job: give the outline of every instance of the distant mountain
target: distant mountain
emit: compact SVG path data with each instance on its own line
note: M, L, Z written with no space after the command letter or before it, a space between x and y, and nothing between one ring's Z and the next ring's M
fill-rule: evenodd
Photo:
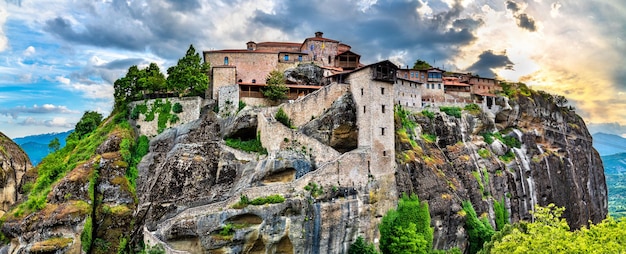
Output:
M29 157L33 166L36 166L44 157L48 155L49 151L48 145L55 137L59 139L61 148L65 146L67 136L74 131L70 129L70 131L58 133L53 133L34 135L16 138L12 140L19 145Z
M592 135L593 139L593 145L595 149L599 152L601 156L606 156L621 153L626 153L626 138L616 135L603 133L599 132Z
M619 153L621 154L616 154L608 156L601 156L605 170L605 174L625 174L626 172L626 153Z

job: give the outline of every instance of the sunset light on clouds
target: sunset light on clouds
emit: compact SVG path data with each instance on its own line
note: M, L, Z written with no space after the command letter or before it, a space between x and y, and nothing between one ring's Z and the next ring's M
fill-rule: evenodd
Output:
M85 110L96 110L106 115L111 111L113 100L112 83L132 65L146 66L153 61L164 69L175 64L191 43L198 51L227 48L244 48L247 41L285 41L300 42L317 31L323 31L325 36L345 42L361 55L365 64L388 58L403 67L421 59L451 71L471 72L487 77L495 74L502 79L524 82L535 89L566 96L593 131L601 131L626 136L626 42L626 2L619 0L592 1L584 0L561 1L551 0L420 0L302 1L240 0L236 1L164 0L145 1L133 0L78 1L62 0L55 1L7 0L0 4L0 131L13 137L71 129Z

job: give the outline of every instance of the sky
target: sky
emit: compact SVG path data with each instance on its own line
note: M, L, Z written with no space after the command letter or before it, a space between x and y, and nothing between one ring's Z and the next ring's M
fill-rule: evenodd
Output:
M191 43L199 51L218 49L244 49L246 42L280 41L299 42L319 31L324 32L324 36L351 45L353 51L362 55L365 64L387 59L404 66L412 66L416 59L423 59L438 67L453 71L471 72L483 76L523 82L535 89L566 96L586 122L592 133L599 131L626 136L626 3L622 0L348 0L318 0L314 1L286 0L78 0L0 0L0 131L13 138L42 133L59 132L71 129L85 111L92 110L108 116L113 106L113 82L125 74L131 65L146 66L152 62L157 63L163 72L181 58Z

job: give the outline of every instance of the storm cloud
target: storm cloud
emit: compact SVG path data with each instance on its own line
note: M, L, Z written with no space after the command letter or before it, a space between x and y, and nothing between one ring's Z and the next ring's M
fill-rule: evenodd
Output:
M513 1L510 0L505 2L506 8L512 12L513 13L519 27L527 30L531 32L533 32L537 30L537 29L534 18L533 18L529 15L528 14L523 12L519 4Z
M478 61L471 65L467 70L482 77L490 77L490 78L495 76L495 72L493 70L497 68L504 68L512 66L514 64L504 53L499 55L492 52L494 51L484 51L479 57Z

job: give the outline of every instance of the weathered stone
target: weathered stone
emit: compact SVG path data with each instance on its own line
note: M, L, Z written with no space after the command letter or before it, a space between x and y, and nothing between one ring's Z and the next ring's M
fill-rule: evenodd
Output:
M357 147L358 133L358 129L356 125L356 107L351 93L346 93L346 94L338 98L327 111L319 117L311 120L310 122L301 127L302 133L312 137L340 152L346 152L356 148Z
M312 63L303 63L294 68L287 69L284 73L287 81L294 83L305 85L319 85L323 77L323 73L322 69L318 66Z

